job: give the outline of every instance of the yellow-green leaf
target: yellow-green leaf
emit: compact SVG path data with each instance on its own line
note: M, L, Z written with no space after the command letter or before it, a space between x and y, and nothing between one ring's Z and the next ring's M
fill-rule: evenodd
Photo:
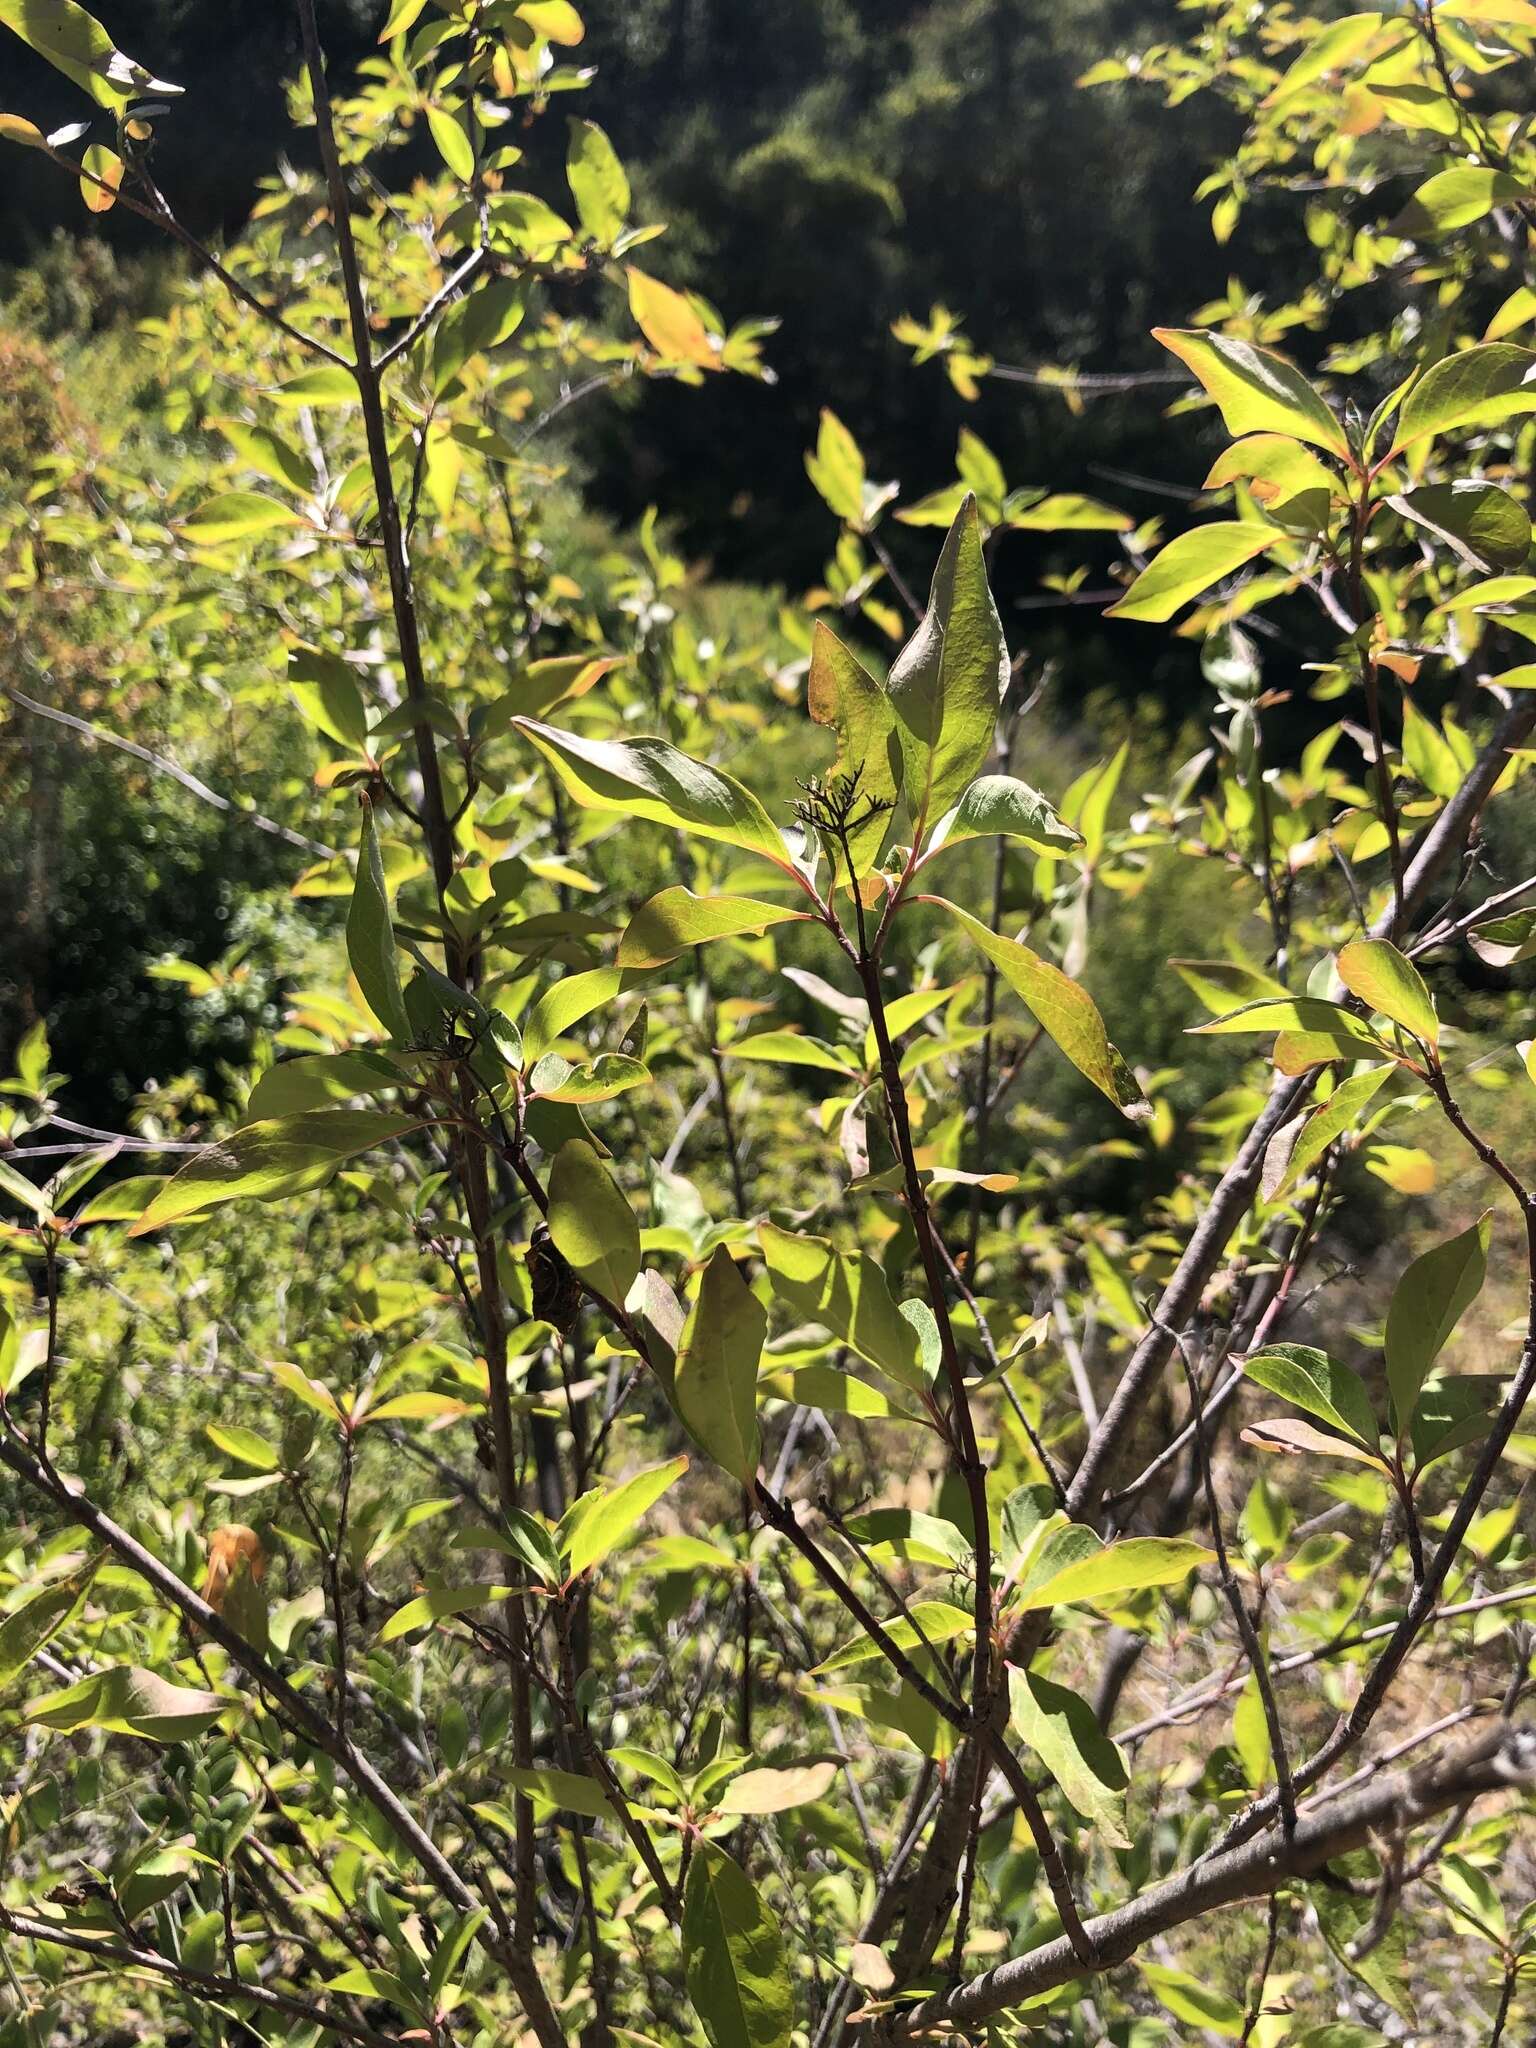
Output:
M767 1332L767 1314L740 1276L724 1245L716 1247L705 1269L679 1345L672 1387L673 1404L680 1419L701 1448L730 1475L749 1487L755 1480L761 1445L756 1411L758 1366Z
M1187 531L1166 545L1137 577L1123 597L1107 609L1104 616L1159 623L1167 621L1183 605L1284 537L1276 527L1241 521L1210 523Z
M555 1246L578 1275L611 1303L622 1304L639 1271L641 1254L639 1227L630 1206L590 1143L575 1137L560 1147L550 1172L548 1226Z
M992 932L989 927L944 898L926 898L948 912L997 968L1066 1057L1121 1111L1134 1119L1150 1114L1140 1086L1116 1048L1109 1042L1100 1012L1084 988L1022 944Z
M1438 1044L1439 1026L1433 1000L1418 968L1389 941L1362 938L1346 945L1338 955L1338 973L1351 993L1431 1047Z

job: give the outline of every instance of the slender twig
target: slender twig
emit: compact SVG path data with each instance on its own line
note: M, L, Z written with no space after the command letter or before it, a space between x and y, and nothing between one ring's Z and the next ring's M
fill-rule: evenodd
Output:
M324 859L339 858L337 849L301 834L257 811L244 808L209 787L197 777L165 757L100 726L35 699L9 684L0 683L0 694L18 707L69 729L86 738L129 755L174 780L200 800L282 840L300 850Z

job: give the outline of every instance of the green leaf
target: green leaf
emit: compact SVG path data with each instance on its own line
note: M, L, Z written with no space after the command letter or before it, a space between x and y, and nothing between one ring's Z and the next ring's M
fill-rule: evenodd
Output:
M808 913L789 907L744 897L701 896L680 885L658 891L637 910L622 935L616 957L619 968L646 969L665 965L694 946L718 939L760 934L771 926L790 921L805 921Z
M1415 1471L1422 1471L1431 1463L1486 1435L1507 1391L1508 1381L1497 1375L1458 1375L1426 1383L1421 1389L1413 1409L1410 1432Z
M401 987L386 883L371 804L365 804L358 867L347 918L346 939L349 964L370 1011L394 1040L408 1044L413 1034Z
M782 1376L771 1374L764 1382L765 1390L774 1396L829 1412L841 1412L866 1420L895 1420L907 1423L920 1423L924 1418L864 1380L819 1362L796 1366Z
M888 1551L895 1559L947 1569L968 1567L975 1556L973 1544L953 1522L920 1511L887 1507L845 1518L848 1530L863 1544Z
M1342 1081L1331 1096L1306 1119L1295 1139L1281 1180L1267 1191L1267 1199L1280 1199L1287 1195L1335 1140L1351 1129L1356 1120L1377 1093L1391 1069L1379 1065Z
M1018 508L1011 497L1004 509L1006 524L1014 530L1035 531L1128 531L1136 523L1125 513L1096 499L1077 493L1047 493Z
M1486 1212L1464 1231L1414 1260L1404 1272L1392 1296L1386 1322L1385 1359L1394 1425L1400 1433L1406 1428L1433 1363L1485 1282L1492 1212Z
M426 110L427 125L440 156L452 175L462 183L468 183L473 179L475 165L474 150L468 133L461 119L448 108L430 104Z
M624 227L631 201L630 182L606 132L593 121L570 121L566 171L582 229L596 242L611 243Z
M900 1384L918 1393L925 1393L932 1377L924 1370L918 1334L898 1310L881 1265L866 1252L842 1255L824 1238L789 1233L766 1221L758 1227L759 1244L775 1293L805 1319L818 1323Z
M282 1061L265 1071L252 1090L246 1105L247 1121L254 1122L290 1116L303 1111L338 1105L361 1095L369 1095L401 1086L405 1076L381 1053L361 1051L305 1055Z
M778 1920L768 1912L752 1884L740 1867L713 1842L700 1841L691 1860L685 1889L681 1930L685 1981L690 2000L712 2048L789 2048L795 2013L789 1970Z
M1479 480L1465 480L1427 486L1386 500L1403 517L1435 534L1472 567L1485 571L1519 569L1529 557L1532 536L1530 516L1516 499L1498 486Z
M618 967L596 969L563 977L542 995L525 1022L522 1034L526 1062L531 1069L551 1047L583 1019L614 1000L622 988L623 977Z
M572 1138L557 1151L549 1177L548 1227L555 1246L582 1280L613 1304L622 1304L641 1267L640 1231L632 1209L590 1143Z
M1017 1612L1037 1611L1055 1606L1118 1600L1124 1593L1179 1583L1192 1571L1212 1560L1215 1553L1190 1540L1170 1538L1132 1538L1100 1546L1090 1530L1073 1528L1056 1532L1058 1537L1075 1536L1084 1553L1035 1581L1033 1572L1022 1585ZM1041 1562L1054 1553L1046 1551Z
M588 1775L549 1767L507 1768L500 1773L501 1778L515 1790L546 1801L560 1809L594 1819L615 1818L615 1809L601 1783ZM475 1807L475 1811L487 1814L487 1808Z
M1509 173L1482 165L1460 164L1435 174L1415 189L1407 204L1389 225L1389 233L1414 240L1447 233L1478 221L1497 206L1523 201L1535 196Z
M1246 2019L1245 2009L1229 1996L1187 1972L1172 1967L1137 1960L1137 1966L1152 1993L1167 2010L1192 2026L1227 2037L1236 2038L1241 2035Z
M366 753L369 735L366 706L353 667L339 657L307 646L291 649L288 656L288 682L290 691L305 721L354 753Z
M201 1149L170 1179L130 1229L128 1236L139 1236L197 1215L212 1207L241 1199L270 1199L319 1186L343 1163L360 1153L421 1128L422 1118L397 1112L326 1109L252 1123Z
M236 1462L263 1473L280 1472L282 1462L279 1450L256 1432L239 1425L209 1423L204 1425L205 1433L215 1446Z
M1236 961L1169 958L1168 963L1208 1009L1219 1015L1229 1012L1234 1001L1248 1002L1271 997L1285 999L1287 995L1284 985L1265 972Z
M564 702L584 697L606 675L623 664L620 656L552 657L530 663L511 686L487 706L470 713L470 734L477 744L508 732L518 717L535 718Z
M1344 1891L1318 1879L1304 1888L1329 1949L1342 1965L1409 2023L1409 2034L1417 2033L1416 2016L1410 1991L1409 1932L1404 1916L1394 1916L1383 1934L1377 1929L1369 1943L1360 1938L1374 1926L1375 1900L1385 1876L1381 1860L1372 1852L1364 1850L1331 1859L1333 1874L1344 1878L1352 1888Z
M473 1611L507 1597L509 1588L491 1584L433 1588L407 1602L389 1617L379 1631L376 1639L379 1644L388 1643L443 1619Z
M821 410L816 451L806 454L805 467L811 483L837 518L858 527L863 521L866 477L864 458L850 431L836 415L825 407Z
M504 1556L515 1558L527 1566L536 1584L557 1587L563 1577L562 1560L552 1532L542 1519L516 1507L501 1509L499 1525L491 1527L471 1524L451 1539L454 1548L468 1550L491 1549Z
M184 538L195 545L212 546L301 522L301 516L296 510L265 494L247 491L231 491L215 496L179 522L179 530Z
M1103 1732L1090 1705L1076 1693L1036 1673L1012 1667L1008 1672L1011 1725L1020 1739L1037 1756L1073 1806L1113 1848L1129 1848L1124 1821L1125 1798L1129 1781L1123 1755L1115 1743Z
M74 0L0 0L0 21L99 104L108 107L151 93L157 96L179 96L183 89L156 78L144 67L117 50L103 26Z
M1020 942L1004 938L945 898L923 898L948 912L991 961L1062 1052L1115 1106L1134 1119L1149 1113L1140 1086L1116 1048L1109 1042L1100 1013L1086 990Z
M1283 1344L1269 1346L1245 1360L1242 1368L1249 1379L1334 1428L1376 1455L1380 1430L1366 1387L1356 1373L1332 1361L1324 1352L1313 1347Z
M574 1578L602 1563L688 1468L688 1458L681 1456L614 1484L600 1485L580 1497L567 1511L559 1526L558 1540L564 1552L569 1575Z
M823 1798L839 1768L834 1760L820 1760L804 1764L748 1770L732 1780L716 1804L717 1812L748 1815L776 1814Z
M1536 353L1506 342L1478 346L1441 359L1410 389L1399 413L1393 456L1418 441L1456 428L1494 425L1536 410Z
M424 10L427 0L393 0L378 40L381 44L408 30Z
M1318 446L1343 459L1349 458L1348 435L1323 398L1294 365L1276 353L1232 336L1205 331L1153 328L1153 337L1185 363L1219 408L1228 431L1234 438L1254 432L1274 432Z
M898 522L909 526L950 527L966 501L970 489L962 478L951 483L898 510L895 515Z
M1183 532L1162 548L1116 603L1106 608L1105 616L1160 623L1169 620L1180 607L1284 537L1277 527L1249 522L1213 522Z
M0 1192L37 1218L46 1216L49 1206L42 1189L0 1157Z
M5 1689L46 1643L75 1616L103 1559L99 1555L91 1557L72 1572L49 1582L0 1619L0 1691Z
M574 799L584 807L654 821L703 838L723 841L765 857L781 868L790 868L784 840L756 796L726 773L689 757L662 740L600 741L581 739L527 717L515 717L511 723L533 741L556 768Z
M204 1733L239 1701L207 1691L178 1686L143 1668L116 1666L93 1673L68 1687L28 1702L21 1715L25 1722L68 1733L91 1727L157 1742L186 1741Z
M937 821L923 851L924 863L941 851L974 837L999 835L1018 838L1035 851L1048 856L1068 853L1083 844L1082 835L1058 814L1044 796L1022 781L1007 775L995 774L978 777L965 791L958 805Z
M1433 1000L1419 970L1388 940L1362 939L1346 944L1337 957L1338 974L1346 987L1373 1010L1385 1015L1427 1045L1438 1045L1439 1027Z
M1526 909L1488 920L1468 934L1468 941L1475 953L1488 965L1506 967L1536 956L1536 909Z
M1269 1034L1279 1032L1296 1032L1327 1038L1349 1048L1363 1047L1379 1057L1390 1054L1391 1048L1378 1039L1365 1022L1344 1006L1322 998L1306 997L1262 998L1198 1026L1188 1027L1188 1035Z
M857 659L823 622L816 622L807 685L807 705L813 720L836 731L838 746L829 776L840 779L855 778L863 801L856 815L863 820L850 835L850 849L860 876L877 862L889 827L889 811L899 795L894 744L895 716L888 696ZM865 816L868 805L888 807Z
M886 687L901 755L903 794L912 817L914 838L919 838L927 824L955 806L989 754L1009 665L1003 633L987 580L976 504L967 496L947 536L934 575L926 615L892 666Z
M721 1049L724 1057L814 1068L835 1073L846 1078L858 1072L857 1061L849 1050L788 1028L780 1028L734 1040Z
M719 1245L707 1263L680 1342L672 1386L673 1406L694 1440L724 1470L749 1488L754 1482L761 1449L756 1411L758 1366L767 1332L767 1314L740 1276L725 1246Z
M267 394L276 405L289 410L337 406L356 406L359 402L359 390L355 374L345 364L322 364L289 378L270 390ZM311 492L316 486L312 471L303 489Z

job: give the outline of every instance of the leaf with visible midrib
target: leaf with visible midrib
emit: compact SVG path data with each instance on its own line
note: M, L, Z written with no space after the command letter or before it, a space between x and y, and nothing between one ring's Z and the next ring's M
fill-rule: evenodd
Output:
M408 1043L412 1034L401 987L387 889L371 804L365 803L359 860L346 926L348 961L370 1011L395 1040Z
M807 687L807 704L812 720L837 732L838 750L830 774L834 779L856 777L860 803L854 815L860 821L848 837L856 869L861 875L876 863L889 826L890 808L866 814L871 803L893 807L900 792L891 759L895 716L888 695L824 622L816 622Z
M1155 623L1167 622L1178 608L1286 536L1279 528L1250 522L1215 522L1200 526L1179 535L1163 547L1115 604L1107 608L1104 616Z
M575 801L584 807L646 819L706 838L732 844L765 857L783 869L790 866L784 840L756 796L723 771L696 760L656 737L613 742L583 739L521 715L510 721L552 762Z
M581 1496L567 1511L556 1535L566 1555L566 1568L573 1578L603 1562L688 1467L687 1456L683 1456L636 1474L616 1485L602 1485Z
M1094 1825L1110 1847L1129 1847L1124 1828L1124 1802L1129 1781L1122 1752L1101 1729L1089 1703L1077 1694L1032 1671L1016 1668L1009 1670L1010 1721L1017 1735L1039 1758L1076 1810Z
M1245 1376L1367 1448L1374 1456L1378 1450L1379 1427L1365 1384L1348 1368L1337 1364L1316 1347L1276 1343L1249 1357L1242 1363Z
M693 946L719 939L760 934L771 926L790 921L805 921L809 914L795 908L744 897L699 895L679 884L659 891L638 908L621 938L615 961L620 968L645 969L665 965Z
M1316 445L1343 459L1349 452L1347 435L1322 397L1295 366L1276 353L1232 336L1205 331L1153 328L1153 337L1182 360L1217 404L1233 437L1269 430Z
M1003 633L987 580L975 498L967 495L950 529L934 573L927 612L891 668L886 687L902 761L903 793L916 835L955 805L989 754L1009 664Z
M580 1139L571 1139L559 1149L550 1172L548 1226L554 1245L581 1279L612 1303L622 1304L639 1271L641 1256L639 1227L629 1204L605 1168L593 1146Z
M785 1950L777 1921L769 1914L752 1883L736 1863L712 1842L700 1842L690 1864L684 1899L681 1931L687 1992L712 2048L788 2048L794 2021L794 2003Z
M1408 1425L1423 1385L1437 1357L1485 1281L1492 1212L1486 1212L1465 1230L1414 1260L1404 1272L1392 1296L1386 1323L1385 1358L1394 1424L1400 1432Z
M159 1743L186 1740L206 1732L222 1714L240 1702L205 1690L179 1686L144 1668L116 1665L94 1673L61 1690L28 1702L22 1714L25 1721L67 1733L94 1726L111 1733L126 1733Z
M368 1149L422 1128L422 1118L397 1112L326 1109L255 1122L198 1151L159 1192L128 1232L129 1237L143 1235L237 1199L270 1199L316 1185L347 1160Z
M761 1451L756 1411L758 1366L767 1332L767 1313L741 1278L727 1249L717 1245L706 1267L679 1347L671 1392L677 1415L702 1449L733 1477L749 1488L754 1480Z
M1338 975L1350 992L1430 1046L1438 1044L1439 1027L1433 1001L1418 968L1387 940L1361 939L1346 945L1338 955Z
M1134 1118L1150 1114L1139 1084L1108 1037L1098 1007L1080 985L1025 946L996 933L945 898L921 898L947 911L994 964L1065 1056L1122 1112Z
M1392 456L1421 439L1461 426L1490 425L1536 410L1536 352L1507 343L1491 343L1441 358L1410 390L1400 410Z

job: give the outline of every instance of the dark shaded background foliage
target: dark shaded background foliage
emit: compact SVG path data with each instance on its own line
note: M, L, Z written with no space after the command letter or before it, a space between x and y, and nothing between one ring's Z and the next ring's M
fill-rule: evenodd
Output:
M1074 79L1107 50L1180 32L1175 0L737 0L600 0L588 9L588 52L599 68L581 110L607 127L637 182L642 210L667 221L669 274L709 291L734 318L751 311L780 317L775 387L722 378L703 393L659 392L583 427L592 501L627 520L657 502L720 572L797 586L814 578L828 538L807 497L801 458L825 403L858 432L876 472L922 490L949 478L956 430L971 412L936 368L917 375L889 330L896 317L944 301L962 315L975 342L1003 361L1119 368L1152 365L1149 325L1224 289L1229 265L1190 197L1206 166L1236 139L1229 112L1208 96L1171 120L1155 94L1074 90ZM289 136L280 90L297 57L289 10L266 0L147 0L133 11L131 40L146 62L188 89L156 140L156 174L191 224L205 234L234 227ZM994 386L986 423L1012 481L1092 487L1095 464L1165 474L1176 450L1154 397L1099 401L1077 420L1050 395ZM60 227L79 235L77 196L47 163L16 156L0 204L0 260L25 261ZM337 73L372 49L379 9L360 0L331 0L321 22ZM79 112L63 81L18 48L13 101L66 118ZM1245 224L1242 267L1285 296L1288 264L1258 208ZM154 230L122 213L98 230L124 253L154 244ZM1003 566L1004 594L1034 584L1042 550L1012 547ZM906 550L913 565L927 559L921 535Z
M1074 80L1106 51L1181 31L1172 0L594 0L583 52L599 69L580 111L606 126L637 183L637 215L667 220L668 275L708 292L728 315L775 314L771 385L735 377L606 398L581 412L579 467L586 502L624 523L656 504L685 552L722 574L796 593L815 582L836 535L802 467L824 403L849 423L877 476L899 477L911 497L949 480L959 426L980 428L1014 483L1085 489L1144 517L1180 509L1136 478L1186 487L1201 475L1209 424L1166 420L1160 389L1098 399L1075 415L1055 393L996 381L969 407L936 364L917 369L889 330L899 316L949 304L976 346L1006 363L1109 369L1164 367L1146 329L1225 290L1229 268L1257 277L1281 300L1312 267L1293 209L1249 206L1233 252L1218 249L1191 193L1236 136L1230 112L1210 94L1170 116L1154 93L1075 89ZM0 909L16 938L0 968L0 1037L13 1037L43 1001L53 1005L55 1049L103 1121L113 1120L145 1075L239 1051L243 1015L235 1002L207 1045L187 1045L183 992L145 976L164 952L212 962L242 930L239 907L290 880L291 860L193 804L144 804L132 764L103 757L49 774L64 738L12 725L6 774L48 805L49 873L34 872L38 832L0 834ZM282 85L297 69L296 23L282 0L148 0L101 15L152 68L187 88L156 134L155 174L191 227L213 238L235 229L292 137ZM180 258L124 208L86 227L74 186L42 159L12 149L0 195L0 263L12 267L9 315L51 341L151 312ZM1081 560L1080 536L1018 535L1000 549L992 570L1010 641L1043 668L1060 658L1074 701L1132 699L1170 726L1197 708L1202 684L1192 647L1100 619L1098 606L1017 610L1047 570ZM81 111L66 82L11 38L6 102L62 122ZM381 9L370 0L329 0L320 23L337 77L374 49ZM887 540L911 579L925 580L933 536L893 526ZM57 674L68 672L69 621L56 619L45 653Z

